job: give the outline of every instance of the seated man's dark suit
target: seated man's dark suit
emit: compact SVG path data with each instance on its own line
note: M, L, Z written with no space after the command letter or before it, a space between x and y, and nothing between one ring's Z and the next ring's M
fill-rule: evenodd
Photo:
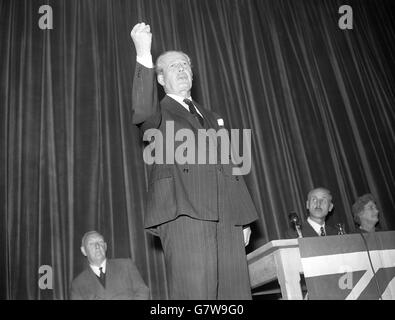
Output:
M143 134L148 129L157 129L162 133L165 144L163 150L166 155L166 124L171 122L174 126L174 132L183 129L189 129L195 135L195 163L180 164L175 161L171 164L166 164L166 158L163 164L152 163L149 177L147 207L145 217L145 228L160 236L165 255L167 276L169 285L170 299L251 299L251 294L242 227L257 219L257 213L242 176L232 175L232 165L218 162L214 164L198 164L198 136L202 134L197 129L210 129L219 130L218 122L219 116L194 102L203 116L206 127L202 126L196 118L175 100L166 95L162 101L158 104L156 80L154 69L146 68L137 62L133 86L133 123L139 126ZM206 141L206 157L211 152L219 152ZM174 141L174 151L183 143ZM203 134L204 139L211 139Z
M301 224L301 229L303 237L314 237L319 236L317 233L310 224L306 221ZM291 228L290 228L286 231L285 238L288 239L298 238L298 235L295 229ZM333 235L337 235L338 233L337 234L338 231L333 227L327 224L325 224L325 231L327 236Z
M149 290L137 269L131 259L107 259L106 265L105 286L104 288L99 279L89 266L73 280L71 287L71 300L93 300L97 299L110 300L144 300L149 299Z

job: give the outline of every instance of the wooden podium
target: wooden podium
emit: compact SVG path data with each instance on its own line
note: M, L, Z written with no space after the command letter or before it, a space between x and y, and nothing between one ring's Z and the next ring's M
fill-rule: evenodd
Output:
M285 240L275 240L271 241L252 252L247 255L250 277L251 288L255 288L271 282L278 280L280 287L283 299L292 300L302 300L302 292L300 282L300 275L303 271L301 262L298 239L289 239Z
M250 275L251 288L255 288L273 281L278 281L283 299L289 299L296 300L303 299L300 281L300 274L304 275L310 299L386 299L395 300L395 231L366 234L353 234L337 236L317 237L283 240L274 240L266 244L247 255Z

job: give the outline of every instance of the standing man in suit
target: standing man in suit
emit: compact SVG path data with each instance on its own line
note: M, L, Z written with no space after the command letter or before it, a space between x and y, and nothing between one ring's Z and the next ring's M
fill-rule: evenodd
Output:
M81 246L81 252L88 259L89 266L73 280L71 287L71 300L145 300L149 299L149 290L131 259L106 259L106 255L107 245L102 235L95 231L89 231L83 236Z
M193 76L190 59L185 53L178 51L168 51L158 57L156 65L156 76L151 54L151 44L152 36L149 25L138 23L130 33L135 46L137 57L132 96L133 121L145 135L152 129L164 137L157 142L163 142L162 149L166 155L166 160L151 163L145 222L145 228L160 237L164 253L170 299L251 299L251 291L245 249L252 231L248 225L257 219L257 213L242 177L232 175L232 165L218 162L210 163L196 161L201 155L218 154L219 141L209 141L212 137L204 133L204 128L219 131L222 120L218 115L196 103L191 97L192 80ZM175 132L190 132L194 142L187 145L180 141L175 141L168 133L169 126ZM194 155L187 162L178 161L180 157L177 153L183 143L183 151ZM163 87L166 95L160 103L158 102L156 79ZM206 141L204 151L196 142L203 136ZM155 152L162 148L157 147Z
M308 194L306 203L306 207L308 211L308 216L307 221L303 222L300 226L301 232L303 237L310 237L332 235L337 235L337 230L333 227L326 224L327 215L333 210L332 196L329 190L321 187L311 190ZM293 238L298 238L299 236L297 232L294 228L289 228L286 233L286 238L290 239Z

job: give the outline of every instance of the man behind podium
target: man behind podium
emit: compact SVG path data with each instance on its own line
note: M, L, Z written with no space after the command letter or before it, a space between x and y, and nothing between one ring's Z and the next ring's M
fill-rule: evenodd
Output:
M326 224L327 215L333 210L332 196L329 190L325 188L320 187L314 189L309 192L307 197L306 206L308 213L307 221L302 222L300 226L301 228L301 232L303 237L311 237L331 235L337 235L337 230L329 225ZM288 239L297 238L299 237L297 232L293 227L287 230L285 237Z
M83 236L81 246L81 252L88 259L89 266L73 280L71 287L71 300L145 300L149 298L149 290L131 259L106 259L106 255L107 245L102 235L95 231L89 231Z

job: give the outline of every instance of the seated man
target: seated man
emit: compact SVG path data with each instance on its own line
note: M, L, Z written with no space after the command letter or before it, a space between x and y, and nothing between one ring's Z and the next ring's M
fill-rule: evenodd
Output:
M355 202L352 207L353 217L354 215L354 220L358 227L357 230L363 233L373 232L377 231L376 226L379 220L378 215L379 212L376 206L375 199L372 194L365 194L359 197Z
M82 237L81 250L82 254L87 257L89 266L73 280L71 287L71 299L76 300L94 300L98 299L111 300L144 300L149 299L149 290L131 259L106 259L106 255L107 245L102 235L95 231L89 231Z
M306 205L308 212L308 216L307 221L303 222L300 226L301 236L306 237L310 237L332 235L337 235L337 230L333 227L326 225L325 221L328 214L333 208L332 196L329 190L320 187L315 189L311 190L308 194ZM287 230L285 237L289 239L294 238L300 237L297 231L293 227Z

